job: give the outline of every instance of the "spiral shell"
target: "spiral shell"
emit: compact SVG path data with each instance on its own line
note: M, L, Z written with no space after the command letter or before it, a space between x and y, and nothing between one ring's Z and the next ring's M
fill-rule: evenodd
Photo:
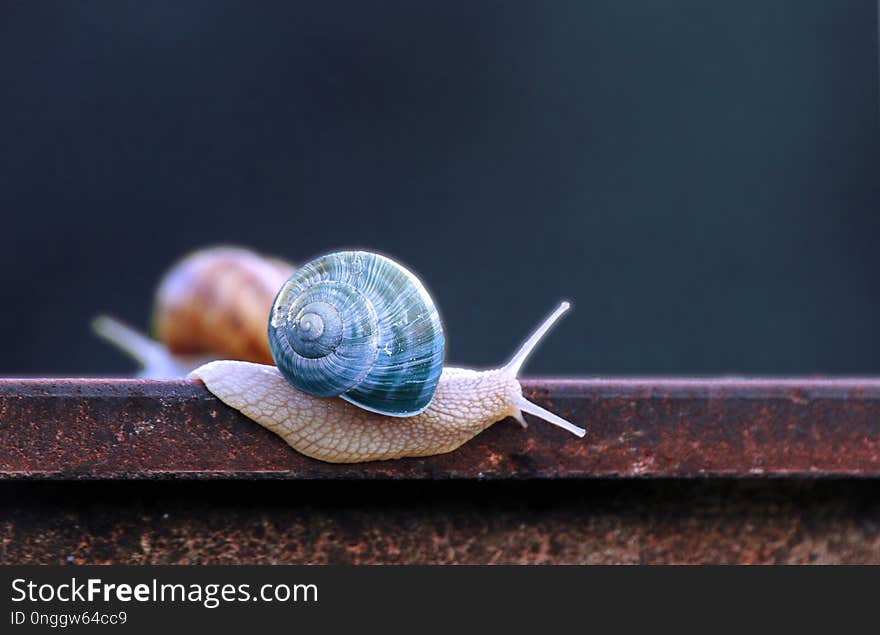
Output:
M200 249L190 254L172 267L164 276L157 290L153 315L153 329L157 338L172 353L179 355L199 355L208 354L230 359L267 363L272 362L265 329L266 318L278 289L294 270L293 264L268 258L249 250L236 247L219 246Z
M444 338L439 315L430 296L416 276L397 263L381 255L359 251L345 251L320 257L299 268L282 287L276 298L269 318L268 337L273 359L282 374L293 386L306 393L320 397L338 396L367 410L393 416L410 416L423 412L430 403L443 368Z

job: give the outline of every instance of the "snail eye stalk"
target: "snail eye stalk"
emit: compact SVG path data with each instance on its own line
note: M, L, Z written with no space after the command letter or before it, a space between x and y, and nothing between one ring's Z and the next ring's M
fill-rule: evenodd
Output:
M148 379L174 379L185 377L190 371L213 358L209 356L188 356L171 354L165 346L133 328L110 316L102 315L93 320L92 329L101 338L123 351L139 363L142 368L137 377Z
M502 368L502 372L517 377L526 360L559 319L571 306L569 302L563 301L539 326L521 346L506 365ZM570 432L579 437L585 436L585 430L531 402L524 397L519 396L515 403L521 411L529 413ZM518 421L524 423L521 413Z

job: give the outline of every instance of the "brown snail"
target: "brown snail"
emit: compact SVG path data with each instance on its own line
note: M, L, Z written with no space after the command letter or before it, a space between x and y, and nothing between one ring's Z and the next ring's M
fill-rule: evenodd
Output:
M266 317L279 287L294 271L294 266L280 260L270 259L245 249L232 247L216 247L198 251L183 259L164 276L157 290L153 319L156 336L173 354L218 354L226 358L271 363L272 358L265 332Z
M586 431L524 398L517 376L528 356L570 305L564 301L525 342L508 363L497 369L482 371L443 367L444 339L438 314L427 291L416 277L403 266L381 255L358 251L329 253L300 267L284 282L263 318L263 333L268 322L269 342L274 364L227 360L212 361L193 370L190 376L200 379L216 397L277 434L303 454L326 461L348 463L439 454L452 451L494 423L510 416L525 426L524 413L535 415L582 438ZM134 350L142 344L129 342L125 347Z
M158 379L184 376L195 367L212 359L244 360L262 363L273 363L266 334L265 321L278 289L296 268L283 260L266 257L247 249L229 246L217 246L197 250L173 265L162 278L156 291L152 315L152 329L155 341L110 317L102 316L96 319L93 325L98 334L135 357L144 366L139 376Z

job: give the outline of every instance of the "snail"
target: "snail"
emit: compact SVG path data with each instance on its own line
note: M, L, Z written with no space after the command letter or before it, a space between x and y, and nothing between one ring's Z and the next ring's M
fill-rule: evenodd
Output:
M526 426L523 413L529 413L583 438L586 431L524 398L517 376L535 347L571 305L564 301L549 315L503 367L484 371L444 367L445 340L439 314L428 292L414 274L388 257L361 251L343 251L322 256L294 270L293 266L233 247L200 250L171 269L160 285L153 319L159 343L109 317L96 319L95 330L144 364L141 376L198 378L219 399L275 433L302 454L328 462L349 463L450 453L494 423L510 416Z
M510 416L526 426L523 413L533 414L582 438L586 431L524 398L517 376L528 356L570 305L563 301L500 369L481 371L459 368L443 368L444 339L437 310L418 278L401 265L379 254L347 250L320 257L299 268L280 289L269 315L268 336L275 365L229 360L212 361L194 370L189 377L199 378L217 398L275 433L302 454L328 462L349 463L449 453L496 422Z
M153 340L111 317L101 315L92 323L96 333L130 354L143 365L139 377L159 379L181 377L207 361L220 358L273 363L266 332L265 321L278 289L294 270L294 266L281 260L269 258L247 249L228 246L217 246L200 249L188 255L171 267L161 280L155 296L152 319L152 329L158 341Z

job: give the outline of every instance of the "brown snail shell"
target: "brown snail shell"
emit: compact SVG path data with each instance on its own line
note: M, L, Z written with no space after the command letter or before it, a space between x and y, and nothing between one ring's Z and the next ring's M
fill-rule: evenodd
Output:
M276 259L267 258L249 250L236 247L221 246L201 249L185 257L170 269L161 281L156 294L153 315L153 334L174 355L198 355L209 354L224 358L268 364L273 363L267 337L266 321L278 290L296 269L292 264Z

